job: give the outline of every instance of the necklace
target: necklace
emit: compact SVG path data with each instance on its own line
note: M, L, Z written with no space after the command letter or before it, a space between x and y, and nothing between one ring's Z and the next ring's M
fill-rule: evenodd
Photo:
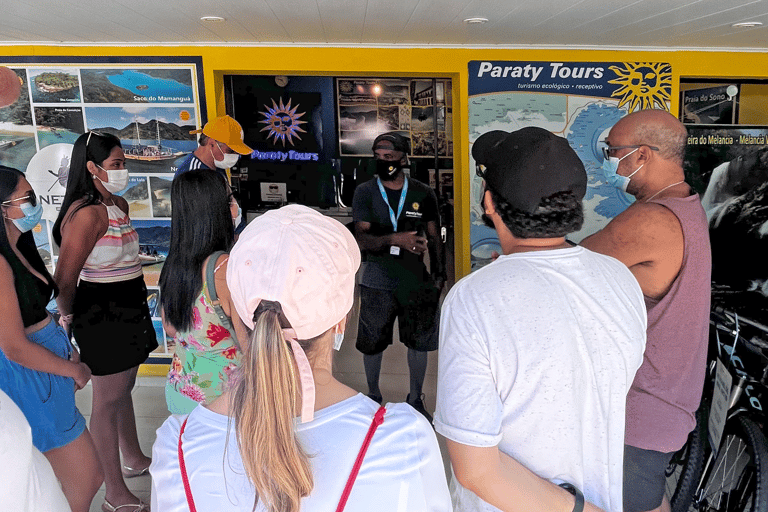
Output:
M666 186L655 193L650 197L643 202L647 202L651 200L657 196L664 191L674 186L681 184L685 182L685 180L683 180Z

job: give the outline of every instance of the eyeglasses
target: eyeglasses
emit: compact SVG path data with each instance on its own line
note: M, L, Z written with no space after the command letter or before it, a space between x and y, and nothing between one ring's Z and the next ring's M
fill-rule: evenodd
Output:
M94 131L90 131L89 130L88 135L86 142L86 147L88 146L92 135L94 135L94 134L100 137L101 137L105 136L101 133Z
M610 152L621 149L635 148L639 148L645 146L649 148L654 151L659 151L659 147L651 146L646 144L634 145L610 146L607 143L607 141L600 141L604 144L601 149L604 157L607 160L610 156Z
M29 202L33 207L37 206L37 199L36 195L34 191L30 191L27 195L19 198L7 200L2 202L1 204L7 206L18 206L10 203L19 202Z

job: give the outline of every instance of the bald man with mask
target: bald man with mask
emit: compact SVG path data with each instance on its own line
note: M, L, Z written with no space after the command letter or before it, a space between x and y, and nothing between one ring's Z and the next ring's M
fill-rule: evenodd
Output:
M695 412L699 405L704 381L707 351L711 285L711 255L706 216L698 196L685 181L683 163L687 134L685 127L673 116L663 110L643 110L624 116L609 132L603 168L606 182L634 196L635 202L600 231L583 240L582 245L594 251L615 257L626 265L637 279L643 292L648 312L647 344L644 359L627 396L627 419L625 441L624 512L667 511L671 508L664 495L665 470L673 454L685 444L688 434L695 426Z

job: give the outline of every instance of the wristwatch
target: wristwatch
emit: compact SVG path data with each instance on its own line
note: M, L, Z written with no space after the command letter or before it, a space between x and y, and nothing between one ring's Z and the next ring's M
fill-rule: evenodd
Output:
M558 485L575 496L575 501L573 509L573 512L583 512L584 506L585 501L582 492L573 485L567 482L564 482Z

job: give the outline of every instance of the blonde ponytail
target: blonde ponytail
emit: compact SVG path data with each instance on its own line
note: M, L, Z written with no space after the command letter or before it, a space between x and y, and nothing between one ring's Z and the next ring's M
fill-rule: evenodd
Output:
M301 390L296 374L292 352L282 333L280 308L259 306L255 315L255 325L241 363L240 378L236 385L232 407L239 448L246 473L256 488L257 496L269 512L299 512L301 498L309 495L313 487L313 476L307 455L298 441L294 428L294 414Z

